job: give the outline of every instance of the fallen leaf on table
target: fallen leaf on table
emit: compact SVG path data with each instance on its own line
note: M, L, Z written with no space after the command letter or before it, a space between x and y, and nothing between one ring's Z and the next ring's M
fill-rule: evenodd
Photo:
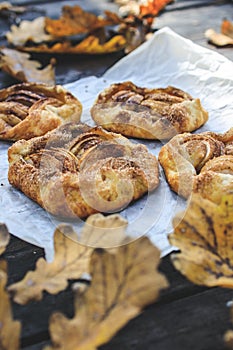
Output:
M27 53L23 53L12 49L4 48L0 50L0 68L7 73L20 81L25 82L32 82L43 83L51 85L55 85L55 75L54 66L55 60L51 58L50 64L42 69L42 66L40 62L34 60L30 60L30 55Z
M0 13L6 11L16 13L22 13L26 11L26 7L21 6L17 6L13 5L9 2L1 2L0 5Z
M233 23L230 21L226 19L225 18L222 22L221 27L221 33L228 36L229 37L233 39Z
M93 247L106 248L111 248L119 245L123 243L127 239L126 232L126 228L128 224L127 220L126 220L117 214L113 214L105 217L105 216L99 213L88 217L82 229L79 242L86 245Z
M140 16L140 18L148 16L151 17L156 17L162 9L163 9L170 3L174 2L174 0L150 0L142 2L143 1L133 0L115 0L116 3L120 6L119 11L122 16L126 16L131 15Z
M221 33L218 33L212 29L208 29L205 33L205 37L209 40L209 42L217 46L221 47L229 45L233 45L233 23L226 19L225 18L222 22L221 27Z
M168 286L166 279L157 270L160 254L157 248L150 242L148 238L144 237L132 243L119 247L115 253L111 253L100 249L95 249L91 256L90 265L90 273L92 278L90 287L81 288L77 288L75 298L75 314L73 319L68 319L60 313L54 313L51 318L49 327L52 341L52 345L44 348L44 350L59 350L94 349L110 340L114 335L120 329L131 319L141 313L142 308L156 301L160 290Z
M1 223L0 224L0 255L3 254L10 240L10 235L8 230L5 224Z
M215 204L207 199L203 199L200 194L194 194L186 211L175 217L173 224L174 228L174 233L169 236L170 243L176 247L179 248L180 252L172 254L172 261L177 270L178 270L190 280L194 283L211 287L214 286L233 288L233 195L227 195L222 197L222 201L220 205Z
M145 16L154 16L154 17L158 15L160 11L164 9L168 4L174 2L174 0L148 0L146 4L141 4L140 7L140 14L142 17Z
M20 304L25 304L32 300L41 300L43 295L43 291L47 291L48 293L55 294L65 289L67 286L69 279L77 279L81 277L83 273L88 272L89 257L92 251L92 249L77 243L77 236L70 225L62 225L56 229L54 236L54 246L55 254L54 259L50 264L43 258L39 259L36 264L36 269L33 271L29 271L22 280L9 286L8 289L14 296L14 301ZM63 232L67 233L64 236Z
M15 45L13 46L18 46L23 45L30 41L35 43L39 43L54 40L54 36L51 35L45 32L45 17L39 17L32 21L29 21L25 20L21 21L19 26L13 25L11 27L11 31L7 32L6 35L7 39L9 43Z
M223 34L215 32L213 29L208 29L205 33L205 37L212 43L217 46L222 46L233 45L233 39Z
M90 256L93 250L90 245L101 247L105 245L113 246L115 243L120 244L126 235L125 230L127 223L123 218L116 214L105 217L101 214L94 214L88 218L82 230L80 240L77 234L70 225L63 224L59 225L54 234L54 260L50 263L43 258L38 259L35 271L29 271L22 280L8 287L8 289L14 296L14 301L20 304L25 304L32 300L41 300L43 295L43 290L54 295L66 288L69 280L79 279L85 273L89 273L89 262Z
M68 36L78 34L89 33L98 28L106 26L120 23L121 19L115 14L108 11L105 12L106 18L100 16L96 16L95 14L83 10L80 6L76 5L72 7L70 6L63 6L62 11L62 16L58 19L53 19L46 17L45 22L45 28L46 32L55 36Z
M18 350L20 346L20 338L21 326L20 322L13 320L12 315L11 306L9 296L5 288L7 279L6 268L6 264L3 260L0 263L0 301L1 299L0 306L0 350Z
M232 350L233 348L233 330L228 330L224 335L224 340L227 347L227 348ZM233 324L233 308L232 301L229 303L231 303L230 308L230 315L231 321Z
M57 53L81 54L101 54L110 53L122 50L126 46L126 42L125 38L121 35L117 35L113 37L109 40L107 42L101 43L99 38L92 35L86 38L78 44L74 45L69 41L58 42L52 45L52 46L44 44L39 45L35 46L28 46L18 47L19 50L26 52L52 53L54 54Z

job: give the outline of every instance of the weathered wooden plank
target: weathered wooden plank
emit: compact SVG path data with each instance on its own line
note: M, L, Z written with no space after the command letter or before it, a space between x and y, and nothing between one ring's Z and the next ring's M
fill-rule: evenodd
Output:
M62 292L55 296L44 293L44 297L42 301L29 303L28 305L23 306L13 303L14 317L22 321L23 326L22 335L22 342L23 346L27 346L37 342L48 339L48 321L51 314L54 310L59 310L69 316L71 316L73 312L73 296L70 286L66 291ZM11 241L3 257L7 260L8 264L9 278L8 283L9 285L18 281L25 275L28 270L34 270L36 261L44 254L43 249L31 245L12 236ZM161 294L159 303L165 304L173 300L185 298L190 295L196 294L206 289L194 285L186 280L182 275L173 268L168 257L167 257L162 260L160 269L167 277L171 286Z
M229 310L226 306L227 301L232 298L232 291L224 289L215 288L211 289L195 286L175 271L167 257L163 259L160 269L167 275L171 287L163 292L158 302L147 308L140 316L133 320L108 344L102 347L103 350L134 349L141 349L178 350L182 349L201 350L219 350L224 348L222 337L225 331L232 326L229 321ZM193 4L201 1L178 1L169 7L156 20L156 27L160 28L167 25L182 35L204 46L214 49L214 47L208 45L204 36L205 29L212 27L218 31L222 17L227 17L232 20L232 5L217 6L212 4L225 1L207 1L211 6L199 6L198 11L189 7ZM23 326L22 337L22 345L25 350L40 350L49 339L48 328L49 317L53 311L58 310L71 317L73 312L73 299L71 288L55 296L44 294L44 299L40 302L33 302L26 306L13 304L14 317L22 321ZM92 74L101 75L104 71L121 57L122 53L94 57L86 56L66 56L58 55L57 60L57 83L64 84ZM13 237L4 256L8 262L9 274L9 285L21 279L27 271L34 268L37 259L43 255L43 250ZM29 4L41 8L38 4L42 4L47 15L57 17L60 13L60 8L65 4L85 4L86 9L93 7L93 1L56 1L56 7L52 1L37 0L33 1L22 0L13 2L19 4ZM8 86L15 81L0 72L0 87ZM233 60L233 52L231 48L217 50ZM104 1L94 3L96 12L104 10ZM0 20L2 34L9 26L8 21ZM39 14L30 10L23 18L28 19ZM43 55L39 58L46 63L49 59L49 55Z
M223 336L226 330L233 327L229 321L229 310L226 304L232 297L232 291L223 289L213 288L197 294L184 298L166 303L160 302L149 307L139 316L133 320L124 328L107 344L100 348L104 350L116 350L121 349L128 350L132 349L139 350L143 349L176 350L184 349L197 350L220 350L224 349ZM24 339L23 346L26 350L32 350L41 349L41 341L46 342L47 333L41 332ZM43 314L38 306L38 310L32 309L33 314L37 311L37 324L39 319ZM67 309L70 307L70 301L66 301ZM27 322L33 322L32 316ZM34 344L39 340L39 345ZM53 303L56 298L52 298ZM66 312L67 316L70 313ZM58 300L60 307L60 301Z
M230 291L221 292L217 289L207 290L206 288L194 285L188 281L177 271L172 267L169 257L162 259L160 269L168 278L170 285L168 289L163 291L158 302L145 310L141 316L132 322L114 338L110 345L106 345L106 349L115 349L124 343L124 349L129 349L135 343L135 349L139 349L145 343L139 338L132 335L135 334L145 334L145 341L148 346L160 343L167 349L167 338L174 337L175 331L166 329L166 333L162 339L160 329L165 327L164 319L168 317L174 318L179 314L181 318L180 323L175 322L178 334L180 329L179 327L183 328L188 320L192 323L191 316L177 309L179 304L182 311L190 307L190 314L192 309L196 310L196 318L199 312L200 319L203 311L206 315L205 299L206 300L205 294L211 293L211 297L213 301L212 307L214 308L214 301L216 297L219 301L217 312L221 321L227 323L229 317L228 313L225 309L225 301L229 300L230 296ZM22 345L26 350L30 345L35 345L35 349L41 349L40 344L36 347L35 343L43 341L48 341L49 337L48 330L48 322L50 316L56 309L71 317L73 313L73 297L70 284L69 288L55 296L44 293L44 297L42 301L36 302L32 302L25 306L18 305L13 302L13 307L14 317L22 321L23 328L22 333ZM8 262L9 276L9 284L13 283L21 279L28 270L34 268L37 259L43 255L43 250L12 237L12 241L4 256ZM207 327L202 336L204 337L205 332L210 332L209 327L210 320L207 317ZM182 341L189 341L182 334L182 339L177 339L178 344ZM194 324L197 334L200 329ZM19 248L12 251L15 241L15 246ZM169 316L165 316L167 311Z
M161 350L179 350L183 349L196 350L222 350L224 346L222 337L226 330L231 326L229 322L229 310L226 306L226 302L232 297L232 291L228 290L214 288L199 294L164 304L155 304L150 307L141 315L132 321L122 330L118 334L110 343L100 348L103 350L115 350L123 347L126 350L132 349L137 350L145 349L150 350L158 349Z

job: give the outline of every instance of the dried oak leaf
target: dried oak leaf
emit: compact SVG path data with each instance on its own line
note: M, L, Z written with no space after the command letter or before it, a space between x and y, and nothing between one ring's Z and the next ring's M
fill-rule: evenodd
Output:
M58 42L50 46L43 44L35 46L26 46L18 47L19 50L26 52L52 53L54 54L57 53L81 54L103 54L110 53L122 50L126 45L126 39L121 35L116 35L106 42L101 43L99 38L93 35L90 35L79 43L80 44L72 45L71 41L66 41Z
M230 21L226 19L225 18L222 22L221 27L221 33L233 39L233 23Z
M5 224L1 223L0 224L0 255L3 254L10 240L10 235L7 228Z
M7 278L6 269L6 265L5 261L1 261L0 264L0 322L0 349L9 350L18 350L20 347L20 338L21 326L20 322L12 320L12 314L10 301L9 296L5 289Z
M34 60L30 60L30 55L27 53L23 53L16 50L11 49L7 48L2 48L4 49L0 49L0 68L4 71L18 80L24 82L31 82L44 83L50 85L55 85L55 72L54 68L55 60L51 58L50 64L43 68L40 62Z
M71 226L63 224L57 228L54 235L54 260L50 263L43 258L39 259L36 264L36 269L33 271L29 271L22 280L8 287L9 292L13 293L15 302L23 305L32 300L41 300L43 295L43 291L47 291L48 293L55 294L65 289L68 283L68 279L79 279L83 273L88 272L88 265L91 248L81 245L77 243L77 236Z
M233 39L230 37L226 35L219 33L218 33L212 29L208 29L205 33L205 37L207 38L209 42L215 45L220 47L229 45L233 45Z
M26 7L20 6L15 6L13 5L9 2L1 2L0 5L0 15L1 13L1 12L5 12L5 11L9 12L18 13L22 13L26 11Z
M126 228L128 224L128 222L118 214L113 214L106 217L99 213L97 213L88 217L82 229L79 241L81 243L92 247L111 248L117 246L121 244L127 240L126 232Z
M164 9L168 4L173 2L175 0L148 0L146 4L144 4L140 5L140 16L142 17L146 16L150 16L154 17L158 15L160 11Z
M227 347L227 348L232 350L233 348L233 330L228 330L224 335L224 340ZM233 322L233 305L231 305L230 312L231 322Z
M183 274L194 283L211 287L214 286L233 288L233 194L223 196L220 206L204 198L199 194L194 194L186 211L175 217L173 224L174 228L174 232L169 237L170 243L179 248L181 252L172 254L172 261L175 267Z
M64 36L68 36L78 34L90 33L92 31L96 29L104 26L117 24L121 22L121 19L115 14L107 10L105 13L106 18L101 17L89 12L87 12L77 5L73 6L63 6L62 11L62 16L58 19L53 19L46 17L45 22L45 29L49 34L60 37Z
M7 39L9 43L15 45L13 46L18 46L23 45L30 41L34 43L39 43L54 40L54 36L51 35L45 32L45 17L39 17L32 21L28 21L26 20L21 21L19 26L13 25L11 27L11 31L7 32L6 35Z
M164 276L159 273L156 269L159 262L159 258L160 254L157 248L152 245L148 238L144 237L129 244L119 247L115 253L111 253L101 249L95 249L91 256L90 263L90 272L92 279L90 287L86 287L84 292L77 288L75 297L75 315L73 319L68 319L60 313L54 313L51 318L50 323L50 330L52 345L44 348L44 350L59 350L94 349L110 340L118 330L124 326L129 320L135 317L141 312L142 308L156 300L161 289L167 287L168 284Z
M112 246L111 239L108 230L111 230L112 240L118 243L125 237L122 233L122 227L126 228L126 222L118 215L110 215L106 218L101 214L95 214L88 218L81 232L81 237L79 240L77 233L75 233L70 225L63 224L58 226L54 235L54 260L50 263L42 258L38 259L35 271L29 271L22 280L8 287L8 289L14 296L14 301L20 304L25 304L32 300L38 300L42 299L43 291L47 291L48 293L55 294L65 289L70 279L79 279L85 273L89 273L89 259L93 249L89 246L93 245L102 247L102 243Z
M210 41L209 42L215 45L220 47L229 45L233 45L233 23L226 19L225 18L222 22L221 27L221 33L218 33L212 29L208 29L205 33L206 38Z

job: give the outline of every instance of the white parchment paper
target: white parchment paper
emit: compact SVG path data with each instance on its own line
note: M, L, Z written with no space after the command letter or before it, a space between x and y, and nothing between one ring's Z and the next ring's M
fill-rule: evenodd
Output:
M111 83L129 80L143 87L164 87L172 85L187 91L194 97L199 97L204 107L209 113L209 121L200 129L196 132L211 130L217 132L224 132L233 126L233 62L216 52L199 46L175 33L168 28L163 28L154 34L152 38L130 54L122 59L104 74L102 78L89 77L64 86L82 101L84 111L81 120L93 126L89 111L98 93ZM10 144L2 142L0 148L0 221L5 223L11 233L18 237L45 249L47 259L51 260L53 256L53 235L55 228L61 221L49 214L43 209L20 192L9 185L7 178L8 167L7 150ZM186 202L170 191L161 170L160 172L160 185L153 193L131 205L120 213L129 221L128 233L136 237L145 234L150 237L154 244L160 249L163 256L172 250L166 237L172 230L172 219L175 213L186 207ZM143 141L153 154L157 155L163 143L155 141ZM74 224L76 231L80 232L84 222L80 221Z

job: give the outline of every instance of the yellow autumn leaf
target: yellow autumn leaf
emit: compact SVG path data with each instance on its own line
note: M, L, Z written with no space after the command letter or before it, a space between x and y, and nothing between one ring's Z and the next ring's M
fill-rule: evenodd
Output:
M63 224L58 226L54 235L54 260L50 263L43 258L38 259L35 271L29 271L22 280L8 287L8 289L14 296L14 301L20 304L25 304L32 300L38 300L42 299L43 291L53 294L60 292L66 288L69 280L79 279L83 274L89 272L89 258L93 250L90 246L92 245L100 247L104 245L112 246L120 243L125 236L125 228L128 223L117 214L105 217L101 214L95 214L88 218L83 228L79 238L70 225Z
M30 45L31 46L19 46L18 49L25 52L49 53L54 54L62 54L66 53L71 54L103 54L110 53L122 50L126 45L126 40L123 35L116 35L111 38L106 40L107 41L102 42L98 36L93 35L89 35L80 42L74 45L71 41L65 40L57 42L51 45L47 45L46 43L34 46Z
M13 320L12 315L11 306L9 296L5 289L7 278L6 269L6 265L5 261L1 261L0 264L0 350L18 350L20 346L20 338L21 326L20 322Z
M224 335L224 341L228 349L229 349L233 350L233 330L231 329L232 330L228 330ZM231 304L230 311L230 315L231 321L233 324L233 304L232 306ZM232 304L232 302L230 303Z
M7 48L2 48L0 51L0 68L4 71L18 80L24 82L31 82L44 83L50 85L55 85L55 72L54 68L55 60L51 58L50 64L43 68L40 62L34 60L30 60L30 54L20 52L16 50Z
M79 279L83 273L88 272L89 257L92 250L88 247L78 244L77 241L76 235L71 226L67 225L62 225L56 229L54 236L54 260L50 263L43 258L38 259L35 271L29 271L22 280L9 286L8 289L14 296L14 301L20 304L25 304L32 300L41 300L43 295L43 291L47 291L48 293L55 294L66 288L69 279Z
M110 340L114 335L120 329L131 319L137 316L145 306L156 301L160 290L168 286L168 284L164 276L157 271L160 255L158 249L150 242L148 238L144 237L131 243L121 246L114 253L101 249L95 249L91 256L90 263L91 285L82 291L78 287L75 297L75 315L73 319L68 319L63 315L59 313L54 313L51 318L49 327L52 341L52 345L44 348L44 350L86 350L94 349Z
M217 286L233 288L233 198L232 194L223 196L220 206L204 198L199 194L194 194L186 211L175 217L173 223L174 231L169 238L171 244L179 248L180 252L172 254L172 261L175 267L190 280L196 284L205 285L210 287Z
M127 238L125 231L128 223L127 220L123 219L119 214L113 214L106 217L102 213L98 213L88 217L82 229L79 241L83 244L87 245L91 247L107 248L111 248L119 245L123 243Z
M92 32L96 29L106 26L118 24L121 22L121 18L118 17L117 14L107 11L105 13L105 17L97 16L93 13L85 11L79 5L71 6L66 5L62 7L62 16L58 19L53 19L46 17L45 22L45 28L46 32L53 35L63 37L83 33L88 33Z
M0 224L0 255L5 251L6 247L8 244L10 240L10 235L7 228L5 224L1 223Z

